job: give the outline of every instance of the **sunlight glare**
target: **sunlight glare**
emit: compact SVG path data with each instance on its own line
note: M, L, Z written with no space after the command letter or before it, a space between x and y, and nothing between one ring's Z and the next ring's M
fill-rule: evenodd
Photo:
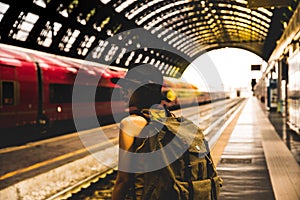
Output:
M187 80L191 83L195 84L200 90L204 90L208 91L211 90L211 87L224 88L225 91L229 91L235 94L237 90L239 90L246 95L251 94L251 79L256 79L258 80L261 76L264 67L266 63L262 58L255 54L249 51L243 49L233 48L223 48L221 49L213 50L202 55L195 60L185 71L182 76L183 79ZM216 85L212 86L207 84L207 77L203 77L202 72L204 68L202 67L215 68L218 72L218 76L220 76L222 84L221 86ZM262 65L261 71L251 71L251 65ZM207 64L207 59L210 59L209 63L212 63L213 67ZM207 57L204 59L200 57Z

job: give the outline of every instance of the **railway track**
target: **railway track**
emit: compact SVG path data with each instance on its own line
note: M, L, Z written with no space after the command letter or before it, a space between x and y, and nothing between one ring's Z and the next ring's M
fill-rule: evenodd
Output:
M216 102L213 104L208 104L204 106L200 113L194 108L187 108L184 112L186 117L190 118L192 120L199 119L199 117L195 117L200 114L200 121L197 121L197 124L203 124L204 132L211 146L216 142L221 133L221 131L226 124L229 119L237 113L238 108L240 108L245 99L237 99L228 101L224 105L224 101ZM111 199L111 194L114 186L116 175L116 167L105 171L92 176L87 178L60 192L48 198L47 200L60 200L64 199L71 200L86 199L84 200L97 199ZM180 115L180 111L172 111L176 115Z

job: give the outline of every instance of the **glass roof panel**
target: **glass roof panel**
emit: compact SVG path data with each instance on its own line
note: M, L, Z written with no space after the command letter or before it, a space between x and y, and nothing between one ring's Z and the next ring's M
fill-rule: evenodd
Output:
M134 2L138 0L127 0L125 1L124 1L119 5L115 8L115 11L119 13L120 12L121 12L125 9L130 5L134 3Z

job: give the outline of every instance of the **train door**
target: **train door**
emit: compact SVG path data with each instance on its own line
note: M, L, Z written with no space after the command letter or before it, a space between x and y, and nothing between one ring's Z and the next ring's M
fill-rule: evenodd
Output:
M37 72L37 68L35 64L31 61L21 61L21 66L16 67L16 78L18 81L18 88L19 102L17 106L17 110L16 112L18 120L19 125L32 125L37 123L38 107L38 101L39 103L38 94L38 87Z
M0 64L0 109L1 111L0 116L1 128L13 128L35 123L37 114L36 107L37 88L36 73L35 67L32 62L24 60L19 60L17 57L3 54L5 58L1 59Z
M71 65L64 62L58 59L47 57L45 57L39 60L42 77L43 98L42 112L48 122L50 127L59 122L59 121L68 120L72 119L72 93L75 77L76 79L77 69Z
M16 112L16 107L19 102L18 101L18 84L16 80L15 73L15 67L7 65L1 62L0 65L0 112L0 124L1 128L4 128L15 127L17 123Z

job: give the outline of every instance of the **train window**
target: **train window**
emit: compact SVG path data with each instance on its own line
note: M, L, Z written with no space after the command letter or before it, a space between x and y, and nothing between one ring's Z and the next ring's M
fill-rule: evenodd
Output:
M118 88L99 87L97 87L97 90L95 96L95 101L97 102L101 102L110 101L112 100L117 101L122 100L122 95L121 97L120 89ZM112 97L112 93L113 95L113 100Z
M14 105L15 100L14 89L14 83L12 82L2 82L2 105Z
M50 84L49 90L50 92L50 102L53 103L71 103L72 101L72 97L73 85L63 84Z
M122 97L119 88L98 87L97 86L95 97L95 99L91 99L89 93L85 94L86 95L81 95L74 99L75 102L89 102L94 100L96 102L100 102L111 101L112 99L112 93L114 92L113 98L115 98L112 100L122 100ZM53 103L72 103L73 87L73 85L61 84L50 84L50 102ZM94 86L75 86L77 87L77 91L83 91L87 92L90 91L94 91Z

